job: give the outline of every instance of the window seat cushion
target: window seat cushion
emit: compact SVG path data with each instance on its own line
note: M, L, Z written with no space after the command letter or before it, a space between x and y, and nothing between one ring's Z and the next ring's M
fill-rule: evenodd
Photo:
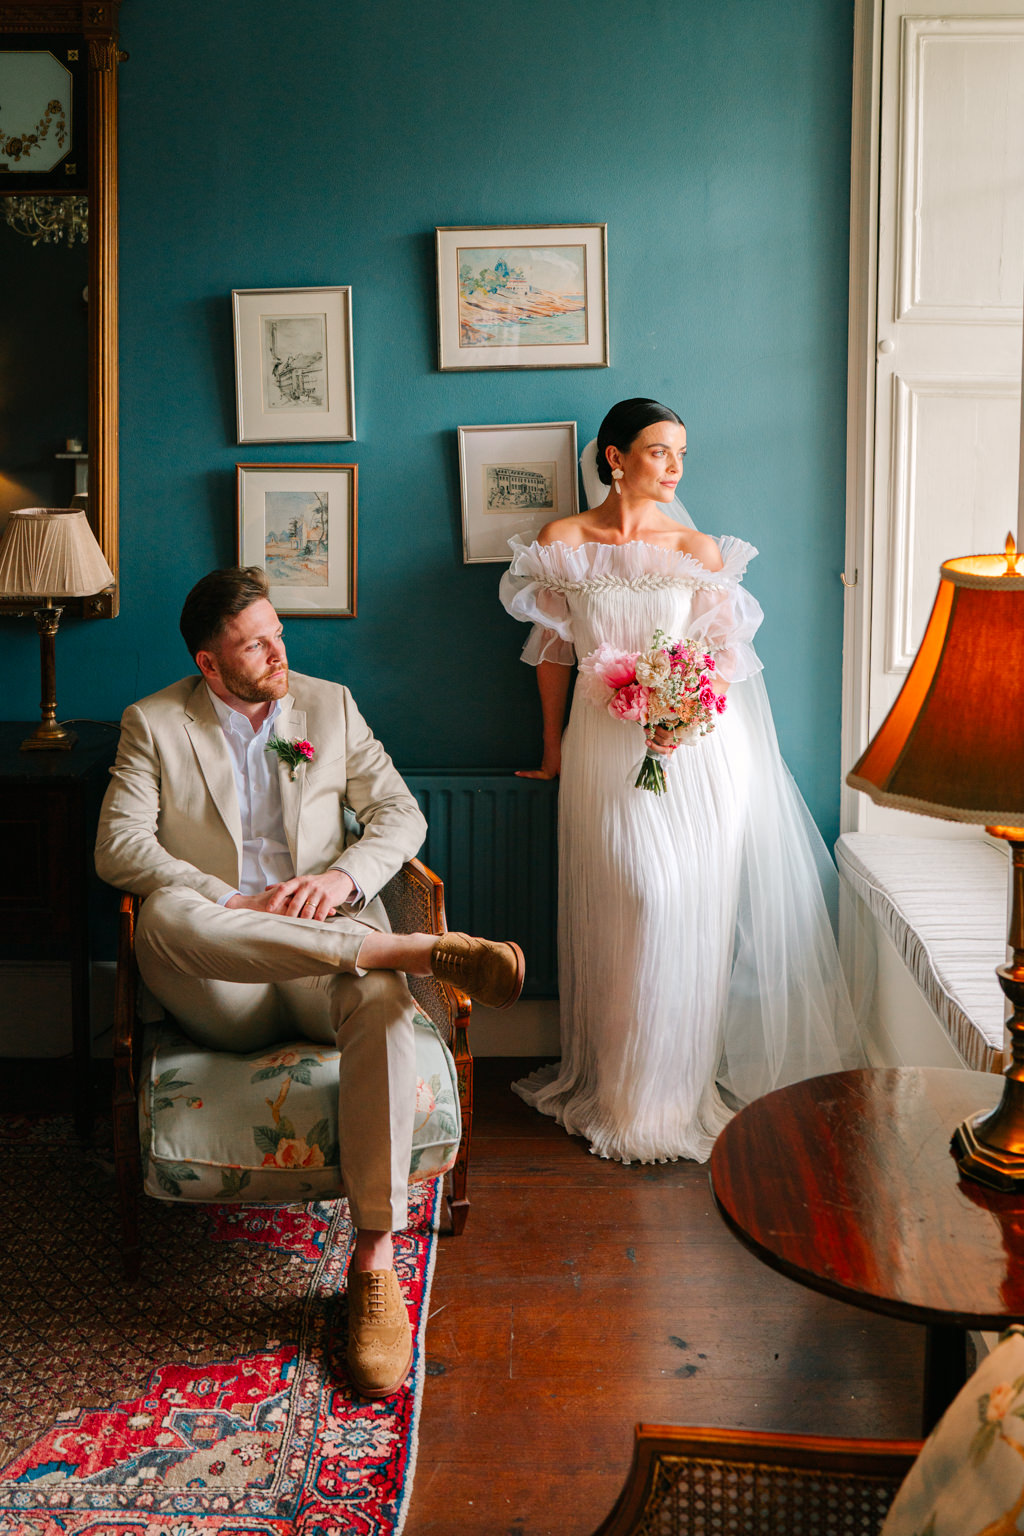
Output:
M1008 904L1008 866L1005 854L981 839L904 837L864 833L843 833L835 847L839 872L882 926L967 1066L980 1071L1001 1071L1003 1059L1004 997L993 971L1005 962Z

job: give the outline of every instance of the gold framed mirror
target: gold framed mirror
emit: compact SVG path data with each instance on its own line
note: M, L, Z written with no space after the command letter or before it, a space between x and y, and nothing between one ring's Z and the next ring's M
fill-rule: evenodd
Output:
M114 617L118 610L118 290L117 75L122 56L118 46L119 0L0 0L0 211L0 224L27 247L87 239L87 359L83 413L88 426L84 443L75 436L47 447L47 457L64 461L61 473L76 470L74 493L51 492L49 505L83 504L116 583L94 597L66 600L66 611L84 617ZM2 511L14 511L21 494L23 506L41 503L31 474L11 475ZM0 416L11 409L18 376L17 360L5 359L12 382L0 398ZM0 615L25 608L22 599L0 598ZM10 467L0 462L0 480Z

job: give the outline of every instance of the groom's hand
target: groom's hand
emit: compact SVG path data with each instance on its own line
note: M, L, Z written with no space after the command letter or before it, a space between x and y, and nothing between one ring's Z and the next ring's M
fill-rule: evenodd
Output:
M351 899L356 892L355 882L344 872L332 869L321 874L296 877L273 886L256 896L236 895L227 901L226 906L322 921Z

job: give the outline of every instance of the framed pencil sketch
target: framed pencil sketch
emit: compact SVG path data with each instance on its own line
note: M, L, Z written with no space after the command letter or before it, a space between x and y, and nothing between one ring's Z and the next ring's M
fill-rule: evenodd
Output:
M281 616L356 617L357 525L357 464L304 466L276 464L237 464L238 564L257 565L267 571L271 601Z
M356 437L354 397L351 287L328 288L232 290L236 382L237 442L272 442L349 441Z
M492 426L462 426L458 428L464 563L510 561L509 539L517 533L530 542L547 522L578 512L576 422L558 422Z
M436 228L438 303L439 369L448 370L609 366L606 239L606 224Z

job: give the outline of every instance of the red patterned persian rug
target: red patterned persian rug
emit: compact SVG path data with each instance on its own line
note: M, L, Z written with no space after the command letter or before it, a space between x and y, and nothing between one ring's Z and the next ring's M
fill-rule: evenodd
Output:
M0 1244L0 1531L5 1536L385 1536L401 1533L411 1492L424 1370L424 1326L436 1244L439 1180L413 1188L409 1229L396 1236L396 1264L417 1339L413 1370L404 1388L381 1403L355 1396L345 1377L345 1276L353 1236L345 1201L321 1202L306 1208L210 1207L144 1202L142 1278L129 1285L121 1269L116 1191L108 1148L84 1153L67 1120L0 1117L0 1172L4 1229Z

